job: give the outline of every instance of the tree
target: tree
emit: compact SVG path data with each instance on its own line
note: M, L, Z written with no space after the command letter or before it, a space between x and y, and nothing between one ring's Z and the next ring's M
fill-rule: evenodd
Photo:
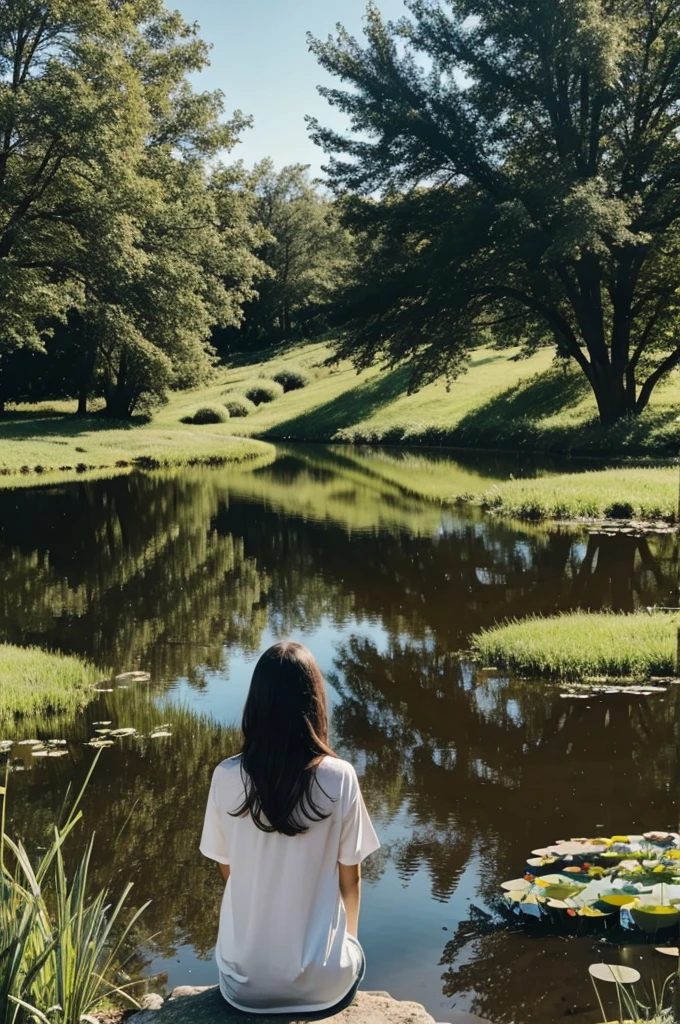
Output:
M123 149L138 136L142 114L133 75L120 57L119 21L105 0L75 0L68 4L22 0L9 0L0 6L0 360L19 347L41 348L50 323L63 318L77 297L67 274L68 259L79 241L69 216L93 166L104 166L112 149ZM3 409L2 386L0 381L0 413Z
M165 10L162 0L76 0L68 4L34 0L10 0L0 8L0 360L6 365L19 348L43 351L52 334L75 334L73 380L81 413L86 410L88 393L104 394L110 415L127 417L138 407L163 401L167 387L199 384L211 371L213 355L209 342L213 323L238 324L241 302L252 295L252 280L258 266L250 251L250 228L223 230L207 164L233 145L247 122L239 113L224 121L222 94L192 91L187 78L207 64L208 48L178 13ZM3 409L0 364L0 414Z
M320 90L352 122L349 137L310 121L312 137L332 155L327 171L334 187L357 195L350 208L369 233L368 288L357 287L352 296L354 323L340 351L363 364L385 354L391 361L412 363L415 383L463 368L467 348L488 328L531 346L548 333L562 355L576 361L592 387L603 424L644 410L656 385L680 364L680 343L676 327L680 255L680 3L667 0L405 0L411 17L386 25L373 5L368 6L365 48L340 27L336 38L309 41L322 66L348 86Z
M256 223L263 231L257 253L268 271L259 281L257 299L246 307L244 331L255 337L290 336L293 331L301 331L333 298L339 279L351 260L351 239L341 225L335 204L320 194L310 179L307 165L290 165L277 172L272 161L267 159L256 165L251 174L249 184L253 197L252 212Z

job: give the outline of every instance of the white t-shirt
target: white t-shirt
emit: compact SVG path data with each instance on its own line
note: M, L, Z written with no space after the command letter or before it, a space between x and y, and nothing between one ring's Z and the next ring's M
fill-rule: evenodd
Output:
M237 1008L252 1012L309 1012L329 1009L351 990L364 955L358 941L347 934L345 909L340 896L338 863L356 866L380 846L365 806L353 766L339 758L324 757L317 770L318 785L313 790L314 804L330 817L309 824L309 831L294 837L260 831L249 816L234 817L229 814L241 807L244 797L240 755L222 762L214 771L207 805L200 850L208 858L230 866L231 871L222 902L216 952L223 995Z

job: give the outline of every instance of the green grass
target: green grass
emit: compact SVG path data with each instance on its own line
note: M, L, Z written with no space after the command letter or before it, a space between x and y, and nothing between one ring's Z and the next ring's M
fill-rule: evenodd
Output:
M486 665L502 666L525 676L549 677L567 680L599 678L643 680L656 675L663 676L675 673L680 619L676 614L641 612L629 615L601 613L575 612L558 616L528 619L500 624L473 636L472 649Z
M679 484L677 467L651 468L622 468L539 477L535 479L517 479L498 483L481 493L472 491L460 497L503 516L524 520L593 520L614 519L675 522L677 518Z
M63 407L27 411L21 408L0 422L0 487L42 483L127 472L137 468L155 468L188 465L240 464L260 458L269 460L274 453L271 445L253 439L235 438L228 423L206 427L182 425L178 422L161 427L155 423L126 425L96 417L79 419L62 411ZM195 394L191 406L196 410Z
M309 385L258 408L249 418L229 427L240 434L278 440L423 445L589 454L676 455L680 449L680 371L656 391L649 409L639 418L606 430L599 425L592 394L580 370L555 365L552 348L541 349L528 359L517 359L517 350L478 349L473 352L468 370L447 389L443 380L408 396L408 370L375 367L359 375L346 362L330 369L324 364L332 349L322 342L295 347L251 365L242 364L220 372L214 384L197 392L173 396L170 404L157 415L156 423L176 423L201 401L207 404L224 400L225 391L240 394L259 376L270 378L281 370L297 370L309 377Z
M243 461L272 453L255 440L360 443L509 450L513 452L559 452L603 456L676 456L680 450L680 371L658 389L648 410L640 417L606 430L598 424L593 397L580 371L555 365L552 349L543 349L526 359L517 359L517 350L475 349L468 370L447 389L444 382L432 384L408 396L408 370L373 367L359 376L347 362L331 368L325 364L332 348L321 342L293 347L263 359L219 369L209 387L172 394L168 404L156 412L149 424L121 424L95 416L80 420L72 415L76 404L65 402L14 410L0 425L0 485L41 477L68 479L84 473L126 471L135 466L170 466ZM208 427L182 423L202 406L224 407L229 400L239 400L253 383L268 382L278 373L302 374L308 385L253 408L249 415ZM433 500L449 500L464 489L453 479L447 479L446 470L395 464L384 464L385 478ZM469 493L481 493L472 485Z
M0 643L0 721L11 719L17 715L28 715L49 711L74 711L88 703L93 697L93 688L102 675L93 665L75 658L46 652L38 648L23 648Z

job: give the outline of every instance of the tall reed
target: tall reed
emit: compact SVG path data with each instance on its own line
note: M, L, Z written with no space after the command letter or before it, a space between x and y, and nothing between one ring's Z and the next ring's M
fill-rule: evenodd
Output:
M64 857L64 843L83 817L79 805L98 758L94 760L82 789L61 826L54 825L48 847L34 864L22 843L7 835L5 825L6 785L0 788L2 811L0 818L0 1024L25 1024L36 1021L46 1024L79 1024L103 1002L115 996L137 1005L125 988L113 982L125 942L148 904L129 914L126 905L132 885L127 885L116 901L111 901L107 889L90 895L88 882L94 839L92 834L71 878L67 872Z

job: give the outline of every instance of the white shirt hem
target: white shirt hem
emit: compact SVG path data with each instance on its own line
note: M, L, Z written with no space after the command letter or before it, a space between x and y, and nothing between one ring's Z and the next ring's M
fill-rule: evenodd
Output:
M225 996L222 987L222 977L220 977L220 991L222 996L228 1004L241 1011L246 1013L263 1015L267 1014L302 1013L315 1013L330 1009L343 1001L358 981L355 976L344 993L330 1002L321 1004L311 1004L257 1008L239 1003L230 997ZM348 934L345 938L359 949L363 960L365 960L363 948L357 939ZM220 976L228 977L227 973L221 969L217 957Z

